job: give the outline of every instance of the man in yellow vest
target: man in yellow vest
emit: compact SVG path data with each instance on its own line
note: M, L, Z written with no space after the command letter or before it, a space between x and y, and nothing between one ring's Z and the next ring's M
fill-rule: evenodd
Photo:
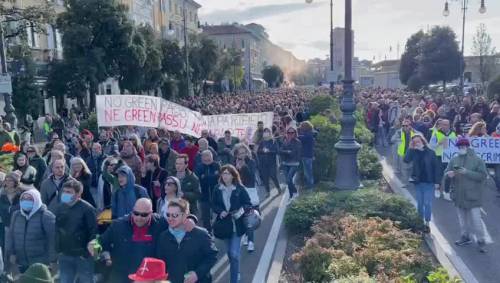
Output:
M393 142L398 144L396 152L397 153L396 158L396 171L399 171L401 178L401 180L404 186L408 186L409 177L411 170L411 163L404 163L403 160L409 147L410 142L412 137L417 133L412 127L412 121L407 118L403 120L402 125L400 130L396 132L392 139Z
M446 164L442 162L442 156L444 151L448 146L449 140L454 141L457 137L456 133L450 129L450 121L446 119L441 119L437 124L435 129L431 137L429 145L431 149L435 151L436 158L438 159L439 169L439 174L438 176L442 179L445 168L446 170L447 162ZM436 191L436 197L443 196L444 199L451 201L449 190L449 186L445 183L446 184L441 184L440 189Z

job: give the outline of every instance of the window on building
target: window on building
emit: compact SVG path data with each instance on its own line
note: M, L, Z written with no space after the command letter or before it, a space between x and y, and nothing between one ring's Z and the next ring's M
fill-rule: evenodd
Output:
M39 41L38 36L34 28L34 27L33 23L30 23L26 30L27 32L27 37L28 45L33 48L35 48L39 47Z
M112 94L112 88L111 84L106 84L106 94L108 95Z
M242 38L241 43L242 48L245 48L245 40L243 39Z

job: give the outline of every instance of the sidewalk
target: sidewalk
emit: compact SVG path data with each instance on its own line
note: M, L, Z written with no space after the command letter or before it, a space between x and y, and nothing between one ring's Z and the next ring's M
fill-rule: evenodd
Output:
M478 250L477 245L472 245L464 247L458 247L453 244L460 237L459 225L457 215L453 203L442 199L434 199L432 221L434 225L431 226L432 241L438 241L441 246L445 246L445 253L465 282L470 283L478 282L483 283L493 283L500 282L500 270L499 266L500 260L500 198L497 198L496 188L484 188L483 203L483 221L487 228L489 244L487 245L488 253L482 255ZM390 158L383 159L384 169L392 171L389 167L391 162ZM415 198L415 191L412 185L408 189L402 188L397 189L408 192ZM388 151L383 152L379 151L381 155L388 156ZM444 239L439 239L436 235L442 234ZM435 227L439 231L432 231ZM461 266L462 261L465 266ZM452 249L447 251L446 248Z

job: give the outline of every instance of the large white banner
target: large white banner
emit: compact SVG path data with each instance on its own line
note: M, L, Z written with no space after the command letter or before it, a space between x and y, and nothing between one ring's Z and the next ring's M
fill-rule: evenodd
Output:
M488 137L489 138L473 138L469 139L472 148L475 152L485 163L490 164L500 164L500 139ZM442 162L448 163L452 157L458 155L458 149L455 145L456 140L450 140L447 148L443 151Z
M196 137L200 137L202 129L208 129L211 133L217 137L222 137L225 130L230 130L233 136L251 141L259 121L263 122L265 127L271 128L273 123L273 112L235 114L213 115L204 116L200 113L180 105L158 97L138 95L99 95L96 99L96 106L98 123L99 127L109 127L129 125L156 128L165 128L170 131L178 131L182 133Z
M224 135L224 131L228 130L231 131L232 135L244 140L251 142L259 121L263 121L264 127L270 128L272 127L274 114L273 112L263 112L261 113L251 113L233 114L213 115L203 116L205 124L205 128L218 137L222 137Z

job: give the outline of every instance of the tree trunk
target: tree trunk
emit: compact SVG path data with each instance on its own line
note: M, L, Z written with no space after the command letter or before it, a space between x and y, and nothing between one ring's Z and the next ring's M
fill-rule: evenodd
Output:
M443 80L443 93L447 92L446 91L446 80Z

